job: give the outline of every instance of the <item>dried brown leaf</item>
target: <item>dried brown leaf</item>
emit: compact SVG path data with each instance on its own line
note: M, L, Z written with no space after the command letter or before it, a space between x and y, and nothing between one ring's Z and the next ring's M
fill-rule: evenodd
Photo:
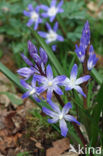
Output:
M47 148L46 155L47 156L61 156L59 155L65 152L65 151L69 149L69 144L70 146L69 139L68 138L65 138L58 140L52 143L53 145L53 147L48 149Z

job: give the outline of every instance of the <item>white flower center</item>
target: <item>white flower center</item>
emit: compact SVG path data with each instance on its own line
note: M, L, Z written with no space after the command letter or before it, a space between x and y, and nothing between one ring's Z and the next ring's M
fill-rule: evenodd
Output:
M39 16L34 10L32 13L31 11L31 19L36 22L38 20Z
M49 8L48 13L49 16L55 16L58 10L58 8L57 8L53 6L54 7Z
M33 93L37 93L36 92L35 88L33 88L30 93L30 95L35 94Z
M80 50L79 55L81 55L82 54Z
M53 81L49 81L48 84L48 86L52 86L53 83L51 82Z
M64 119L63 118L63 114L60 114L59 117L60 120Z
M74 88L76 80L77 79L72 78L71 80L70 78L70 85L73 89Z
M51 29L47 35L47 38L48 42L52 42L56 40L57 39L57 35L56 32L55 32L52 30Z

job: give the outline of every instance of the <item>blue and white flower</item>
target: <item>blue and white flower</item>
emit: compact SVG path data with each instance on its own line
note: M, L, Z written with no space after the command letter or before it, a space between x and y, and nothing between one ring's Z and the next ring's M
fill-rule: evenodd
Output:
M55 104L50 100L48 100L48 102L50 105L52 109L53 110L48 109L45 107L42 108L43 112L47 115L51 117L51 119L48 119L48 122L52 124L52 123L56 123L59 122L59 124L61 131L61 135L65 137L66 137L68 130L67 126L66 121L78 123L76 124L80 125L80 124L73 116L69 115L68 114L69 111L72 107L71 103L69 102L66 104L65 105L61 111L59 107L59 106Z
M74 89L78 91L79 93L85 97L86 97L86 96L82 89L79 85L83 83L84 82L88 81L90 78L90 76L88 75L81 77L77 79L77 74L78 68L76 64L75 63L71 71L70 78L66 78L64 82L63 83L64 87L65 85L65 89L66 91Z
M24 15L30 18L27 24L28 28L29 27L33 24L34 24L34 30L37 30L39 23L42 23L42 19L40 17L39 13L40 7L38 6L34 9L31 3L30 5L29 3L28 7L28 11L24 10Z
M47 11L41 14L44 18L48 18L49 17L50 18L50 22L54 22L53 21L58 13L61 13L65 11L61 8L63 4L63 0L61 0L59 4L56 6L56 0L52 0L50 7L46 6L47 5L42 5L40 6L42 10L43 9L45 11Z
M29 97L27 96L31 96L38 102L40 102L40 99L38 98L39 94L37 91L38 87L36 87L36 82L33 77L33 81L32 79L31 85L30 85L23 80L21 78L20 82L22 86L28 90L26 93L24 93L22 97L23 99Z
M58 76L54 78L53 79L53 75L52 70L50 65L48 65L46 69L46 76L36 75L34 76L35 80L36 80L41 83L41 85L38 89L38 92L41 93L47 90L47 98L50 99L51 99L53 91L55 91L57 94L62 95L63 95L63 93L61 89L59 87L60 83L64 81L66 77L64 76Z
M46 32L38 31L38 34L42 37L46 39L46 43L48 44L56 41L62 41L60 42L64 41L64 39L61 35L57 34L58 24L58 22L56 22L53 28L53 30L48 22L47 24L46 22L46 25L48 30L47 34ZM52 48L55 52L56 47L54 44L52 47Z

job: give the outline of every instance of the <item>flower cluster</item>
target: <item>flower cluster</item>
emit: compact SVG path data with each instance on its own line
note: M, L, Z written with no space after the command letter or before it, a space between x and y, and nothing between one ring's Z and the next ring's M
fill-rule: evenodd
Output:
M98 59L96 57L96 53L95 55L93 47L94 46L90 45L90 27L88 21L87 21L84 26L82 33L82 35L80 41L80 45L78 46L77 44L76 47L75 51L81 63L83 63L85 60L85 56L88 55L88 47L89 49L89 58L87 62L87 66L88 70L92 70L92 69L96 64Z
M32 59L32 61L27 58L24 54L21 54L21 56L28 66L29 67L24 67L20 69L17 71L19 75L24 77L24 81L22 78L20 81L21 85L28 90L24 93L22 97L23 99L29 97L27 96L32 96L37 102L41 102L41 93L46 92L46 97L47 101L51 108L51 109L44 107L42 109L45 114L51 117L48 121L50 124L59 122L59 124L61 131L61 135L65 137L67 134L68 130L66 121L73 122L74 122L79 125L81 124L74 118L74 117L67 113L69 112L69 111L72 107L71 103L69 102L62 107L64 108L59 107L59 105L55 104L51 101L53 94L54 93L60 100L60 96L63 95L62 87L64 87L66 91L75 90L80 94L86 98L86 94L84 93L82 88L80 85L90 79L90 77L91 76L87 75L77 78L78 72L78 68L77 64L74 64L71 71L69 79L68 77L64 75L60 75L55 77L53 76L53 72L51 66L48 64L47 66L48 57L46 53L43 48L37 49L36 46L30 41L28 41L28 50L30 55ZM56 4L56 0L52 0L50 7L43 5L38 6L34 9L31 4L28 7L28 11L24 11L24 15L29 17L30 18L27 24L27 26L31 26L34 22L34 29L36 30L38 27L39 23L42 23L44 17L45 18L50 18L50 22L53 22L57 14L63 12L62 6L63 2L62 0L60 2L57 6ZM75 51L81 63L84 63L85 60L88 47L89 47L89 58L87 62L87 66L88 70L91 70L95 65L97 61L97 59L92 45L90 45L90 30L88 21L87 21L84 27L82 32L82 36L80 40L80 46L76 45L76 49ZM38 31L38 33L41 37L45 38L46 43L48 44L52 42L59 41L63 41L64 39L63 37L58 34L57 33L58 27L58 23L56 22L52 28L50 24L46 22L46 26L48 30L48 32L40 31ZM31 78L32 78L31 85L26 82L26 81ZM53 45L52 48L55 52L56 46L57 45ZM41 14L39 13L40 9L45 10Z
M28 7L28 11L24 10L24 15L28 17L29 17L29 22L28 20L27 26L30 27L33 23L34 25L34 30L37 30L39 23L42 23L43 22L43 18L48 18L48 17L50 18L50 22L54 22L53 21L58 13L62 13L63 11L63 9L61 8L63 4L63 0L61 0L59 4L56 7L56 0L52 0L52 1L49 7L45 5L41 4L43 5L38 6L34 9L31 3L30 5L29 3ZM48 30L48 33L40 31L38 32L41 37L46 38L46 43L48 43L48 44L53 42L56 41L64 41L64 38L61 36L57 34L58 27L58 23L56 22L54 25L53 30L48 22L46 25ZM54 44L52 47L53 51L57 50L56 49L56 47ZM44 13L43 11L40 15L40 10L46 11Z
M28 47L29 53L35 63L35 64L31 61L23 54L21 54L21 55L23 59L29 67L24 67L20 69L17 71L19 75L24 77L25 79L20 81L22 86L27 89L27 92L23 94L22 99L29 97L27 96L31 96L38 102L40 102L40 95L45 91L47 91L47 100L50 105L54 111L48 110L47 108L43 107L43 112L52 117L54 119L48 119L49 123L54 123L58 121L60 122L61 135L66 136L68 129L65 121L69 121L79 123L75 118L70 115L68 115L68 112L71 107L71 105L72 104L68 103L63 107L62 112L59 107L60 106L55 105L51 100L53 93L55 93L60 96L61 95L63 95L63 93L60 87L63 86L64 86L66 91L74 89L76 90L82 95L86 97L82 89L79 85L84 82L88 81L90 77L89 75L84 76L77 79L77 73L78 68L76 64L75 63L71 71L70 78L69 78L64 75L53 77L53 74L51 66L49 65L46 66L48 58L46 53L41 47L38 52L37 48L31 43L33 42L29 41L28 42ZM32 81L30 86L26 81L27 80L32 77Z
M30 55L36 64L35 65L23 54L21 54L21 55L23 59L29 67L24 67L20 69L17 71L19 75L24 77L25 79L26 80L27 80L32 76L35 74L41 74L39 73L45 74L45 64L47 63L48 59L48 57L46 53L43 49L44 48L40 48L39 50L39 54L37 48L33 45L31 41L28 41L28 50Z

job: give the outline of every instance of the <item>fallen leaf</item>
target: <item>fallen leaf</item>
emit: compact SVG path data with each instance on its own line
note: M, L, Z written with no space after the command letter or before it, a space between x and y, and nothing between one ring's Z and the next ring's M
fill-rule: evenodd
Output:
M46 155L47 156L61 156L59 155L65 152L65 151L69 149L69 144L70 146L69 139L68 138L65 138L58 140L52 143L53 145L53 147L48 149L47 148Z

